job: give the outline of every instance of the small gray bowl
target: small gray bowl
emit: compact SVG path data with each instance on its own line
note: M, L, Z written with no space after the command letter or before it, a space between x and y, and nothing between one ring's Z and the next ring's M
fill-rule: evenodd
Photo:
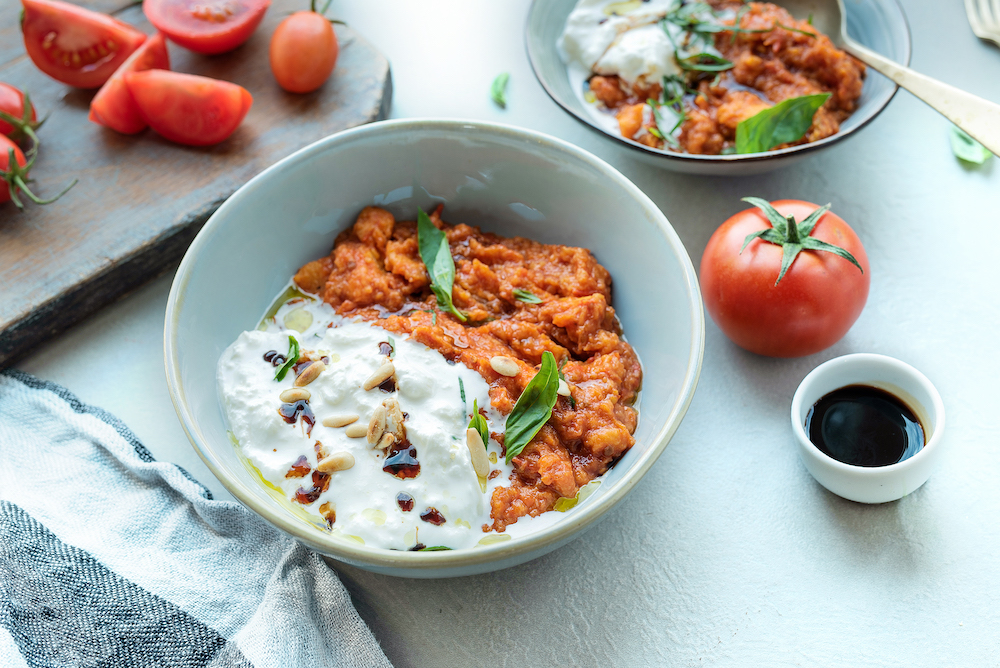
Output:
M851 135L869 123L885 108L898 89L894 83L869 68L857 110L842 123L840 131L834 135L814 142L760 154L732 155L700 155L676 153L651 148L600 127L593 122L583 104L571 89L566 66L561 59L556 44L564 28L567 17L576 5L578 0L534 0L529 11L526 27L526 45L529 59L537 79L552 99L572 116L595 131L632 150L634 155L652 165L673 171L720 176L735 176L761 173L784 167ZM908 65L911 54L911 38L905 15L897 0L846 0L845 5L849 34L855 40L897 62Z
M569 143L535 132L491 123L435 120L384 121L333 135L303 149L265 170L231 196L200 230L177 271L168 300L164 338L168 388L184 430L207 466L236 498L260 516L316 551L368 570L406 577L444 577L474 574L512 566L549 552L579 535L629 493L660 456L684 416L697 384L704 347L704 313L695 271L680 239L655 204L627 179L603 161ZM537 533L478 548L431 552L399 552L352 543L308 525L272 497L248 472L230 441L216 389L216 366L221 353L244 329L252 329L290 277L302 264L328 253L337 234L351 224L364 206L375 204L410 219L418 206L428 209L444 201L447 221L472 224L501 234L589 248L614 277L614 305L626 335L643 362L644 376L636 443L602 479L602 483L590 497Z

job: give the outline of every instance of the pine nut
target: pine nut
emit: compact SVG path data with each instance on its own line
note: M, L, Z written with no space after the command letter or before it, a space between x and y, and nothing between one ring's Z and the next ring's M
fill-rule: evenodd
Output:
M355 458L350 452L338 452L323 459L316 465L316 470L325 473L330 473L350 469L355 465Z
M519 372L519 367L516 361L510 357L502 356L493 356L490 360L490 364L494 371L504 376L511 377L517 376Z
M302 387L311 383L326 369L325 363L320 360L311 363L300 372L295 379L293 384L297 387Z
M322 420L322 424L327 427L336 428L347 426L355 422L359 419L359 416L355 414L346 414L344 415L330 416Z
M350 438L361 438L366 436L368 431L368 427L362 424L350 424L345 430L345 435Z
M380 405L375 410L369 423L366 435L369 444L374 445L379 441L385 431L386 421L386 412L385 407Z
M380 367L364 382L363 387L364 390L368 391L379 385L392 376L395 372L395 368L392 362L387 362Z
M311 393L307 390L302 388L291 388L285 390L280 393L279 398L282 402L291 403L302 400L307 400L311 397Z
M386 415L387 419L386 430L392 432L398 441L403 438L403 427L404 417L397 401L394 397L390 397L383 401L383 405L386 409Z
M467 431L467 445L469 449L474 470L479 477L486 477L489 473L489 461L486 449L481 436L477 430L470 427Z
M389 432L385 432L379 440L375 447L381 450L386 450L395 443L396 439L393 433Z
M566 381L562 379L559 379L558 384L557 395L565 397L570 397L571 395L570 387Z

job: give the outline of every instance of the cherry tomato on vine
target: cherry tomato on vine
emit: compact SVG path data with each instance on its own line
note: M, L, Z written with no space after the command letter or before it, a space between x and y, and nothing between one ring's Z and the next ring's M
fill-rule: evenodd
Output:
M228 138L242 121L252 104L252 97L247 90L233 83L200 76L155 69L139 72L124 72L124 80L143 118L154 131L171 141L192 146L206 146L216 144Z
M32 132L42 124L37 119L36 111L31 102L30 97L18 89L8 84L0 82L0 135L5 135L18 142L26 136L36 140Z
M260 23L272 0L143 0L143 10L150 23L175 43L198 53L209 55L223 53L234 49L246 42Z
M146 38L144 33L110 16L57 0L22 0L24 8L21 25L27 53L35 65L46 74L59 81L80 88L97 88L103 85L128 57Z
M758 354L776 357L797 357L821 351L841 339L858 318L867 300L870 283L868 258L859 238L845 221L824 207L798 200L781 200L770 203L756 198L744 198L757 207L737 213L721 225L710 239L701 260L700 279L706 308L720 329L739 346Z
M269 53L271 69L279 85L287 91L294 93L312 92L322 86L334 70L339 51L337 39L330 20L315 10L315 1L310 11L298 11L284 19L275 30L272 36Z
M54 197L46 200L37 197L29 188L27 184L29 171L34 163L35 155L34 151L29 151L30 159L28 159L19 147L14 142L4 135L0 135L0 179L5 183L6 187L0 188L0 204L12 201L20 209L25 208L18 195L23 194L37 204L48 204L58 199L70 189L75 184L76 180L70 183L64 190Z
M88 118L93 122L100 124L124 134L138 133L147 126L124 81L124 72L134 72L152 69L169 70L169 58L163 33L156 33L145 41L122 65L104 85L92 99Z

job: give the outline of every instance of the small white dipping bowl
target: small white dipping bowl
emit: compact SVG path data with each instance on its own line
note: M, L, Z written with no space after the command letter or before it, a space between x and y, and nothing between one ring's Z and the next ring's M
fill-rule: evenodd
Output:
M924 484L938 465L942 451L941 440L945 425L945 410L940 396L933 384L920 372L906 363L885 355L857 353L836 358L819 365L803 379L793 396L791 408L792 428L800 447L799 454L806 467L816 480L828 490L842 497L856 502L873 504L894 501L912 492ZM810 441L805 429L806 416L817 401L834 390L851 385L868 385L888 392L900 399L915 412L925 431L925 445L919 452L902 462L880 467L864 467L842 463L824 453Z

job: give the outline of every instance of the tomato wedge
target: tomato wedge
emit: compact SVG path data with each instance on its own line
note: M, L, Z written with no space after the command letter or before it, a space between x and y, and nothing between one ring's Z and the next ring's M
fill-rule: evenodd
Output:
M160 33L156 33L144 42L122 65L104 85L91 101L89 117L91 121L105 126L124 134L136 134L148 126L143 118L124 81L124 72L135 72L153 69L169 70L169 57L164 36Z
M247 90L233 83L205 77L162 70L148 70L143 72L124 72L124 79L141 115L152 129L170 141L193 146L206 146L216 144L228 138L244 118L252 103L252 97Z
M179 45L196 52L208 55L223 53L234 49L244 43L258 26L270 4L270 0L143 0L143 10L148 20L171 40Z
M94 12L59 0L22 0L24 8L21 25L27 53L36 66L44 73L63 83L80 88L100 88L133 52L147 39L145 34L134 28L105 14Z

